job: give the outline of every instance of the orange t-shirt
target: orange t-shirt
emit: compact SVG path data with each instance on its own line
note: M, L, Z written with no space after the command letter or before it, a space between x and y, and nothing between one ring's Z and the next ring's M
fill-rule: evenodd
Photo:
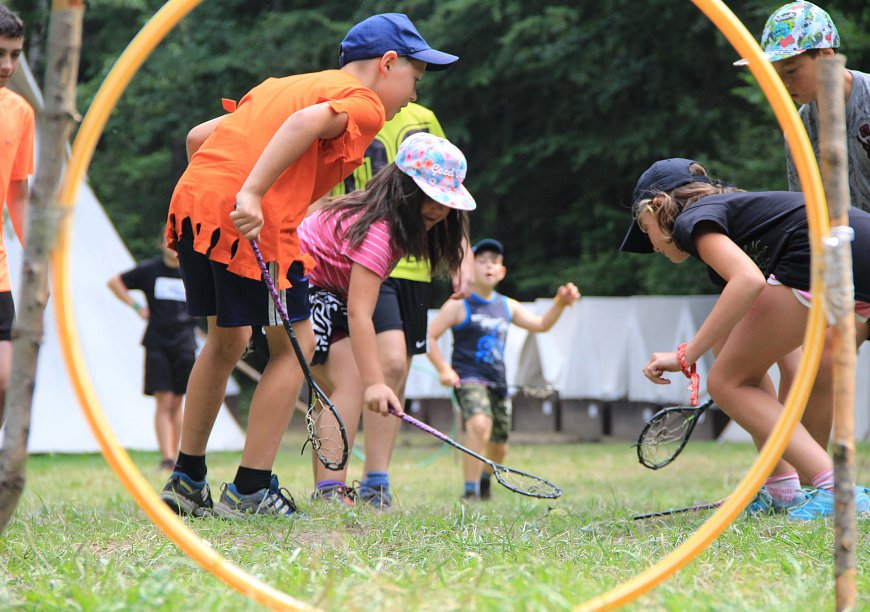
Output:
M320 72L267 80L247 93L233 113L227 115L195 154L176 187L171 201L166 236L174 247L174 236L181 236L183 221L189 217L194 233L194 249L227 266L229 271L243 277L260 279L260 270L249 246L244 244L229 215L234 208L236 195L268 143L290 115L306 107L326 101L335 113L348 113L347 130L337 138L317 141L279 176L262 200L264 223L258 242L265 261L278 263L280 288L287 288L286 271L292 262L301 258L296 230L310 204L325 194L361 164L366 150L384 123L385 110L378 96L348 73L336 70Z
M34 111L24 98L5 87L0 89L0 138L2 142L0 149L0 192L3 196L7 206L11 205L9 189L12 182L27 179L34 171ZM8 270L6 251L2 238L2 223L0 223L0 291L11 291L11 286Z

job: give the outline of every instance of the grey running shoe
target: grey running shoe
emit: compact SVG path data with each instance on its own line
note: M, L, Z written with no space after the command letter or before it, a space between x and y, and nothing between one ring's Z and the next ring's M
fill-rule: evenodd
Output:
M211 516L213 509L213 503L209 487L206 481L195 481L185 474L174 470L159 497L176 513L180 515L191 515L197 517Z
M314 489L315 490L311 497L312 501L323 500L334 501L349 506L355 506L357 499L357 493L355 489L344 484L336 484Z
M264 488L252 494L240 494L233 483L225 483L222 487L222 494L214 509L215 515L225 518L244 518L250 515L292 516L297 512L297 507L293 498L287 489L279 487L278 478L272 474L269 488Z
M359 489L358 496L361 501L377 509L386 510L392 506L392 495L390 491L389 485L380 485L374 486L362 484Z

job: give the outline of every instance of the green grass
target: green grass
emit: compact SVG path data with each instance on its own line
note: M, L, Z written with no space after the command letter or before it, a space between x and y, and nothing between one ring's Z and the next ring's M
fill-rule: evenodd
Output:
M388 513L309 503L310 460L299 456L299 438L289 435L275 469L308 516L303 520L263 519L239 522L210 519L190 520L187 524L235 564L296 598L329 610L566 610L638 574L679 545L709 516L709 511L639 522L630 520L631 514L719 499L731 491L755 457L750 446L693 442L674 464L656 473L639 466L629 443L513 446L507 463L554 480L566 491L558 501L531 500L494 485L494 500L487 504L460 505L459 453L446 453L428 468L417 465L434 451L426 437L404 434L391 473L399 508ZM36 456L29 461L27 488L15 516L0 540L0 609L123 610L253 610L259 607L200 569L146 519L99 456ZM791 524L780 518L754 520L739 518L713 545L678 574L628 607L640 610L767 610L832 609L834 605L831 523ZM859 524L859 609L869 609L870 520ZM221 481L233 478L238 454L210 455L210 479L216 492ZM155 454L139 453L133 457L156 489L162 485ZM859 474L868 477L868 446L859 447ZM350 477L359 477L360 463L353 459Z

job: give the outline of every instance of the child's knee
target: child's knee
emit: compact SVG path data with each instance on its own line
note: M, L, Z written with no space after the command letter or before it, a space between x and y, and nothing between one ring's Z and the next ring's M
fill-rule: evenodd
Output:
M466 431L478 437L488 439L491 434L492 428L492 420L489 416L479 413L474 415L466 421Z
M390 387L396 389L402 382L404 378L406 369L406 357L403 350L400 354L391 354L383 356L381 360L381 364L384 376L387 383Z

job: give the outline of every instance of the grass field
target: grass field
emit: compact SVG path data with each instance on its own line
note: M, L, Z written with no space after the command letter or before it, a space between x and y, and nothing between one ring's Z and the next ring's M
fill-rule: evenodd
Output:
M685 540L709 515L708 511L643 521L630 521L631 514L719 499L729 493L755 457L750 446L694 442L674 464L656 473L640 467L629 443L514 446L506 463L555 480L566 492L558 501L535 500L513 494L495 484L494 501L467 505L457 502L461 487L458 452L444 453L431 466L419 466L436 450L425 436L404 434L391 473L398 508L388 512L310 503L310 461L298 455L301 439L289 434L276 467L282 483L294 494L307 518L290 520L270 518L239 522L210 519L189 520L189 525L231 561L296 598L328 610L562 610L571 608L639 573ZM0 608L82 610L251 610L259 608L203 571L174 546L133 503L100 456L34 456L28 464L28 484L17 513L0 540ZM792 524L780 518L739 519L710 548L677 575L627 608L649 610L784 610L833 609L832 523ZM870 519L859 525L859 609L870 609ZM233 478L238 454L210 455L210 479L216 497L220 482ZM139 453L133 457L156 489L163 483L155 454ZM858 470L865 483L870 475L869 446L858 448ZM360 477L361 462L353 460L350 477Z

